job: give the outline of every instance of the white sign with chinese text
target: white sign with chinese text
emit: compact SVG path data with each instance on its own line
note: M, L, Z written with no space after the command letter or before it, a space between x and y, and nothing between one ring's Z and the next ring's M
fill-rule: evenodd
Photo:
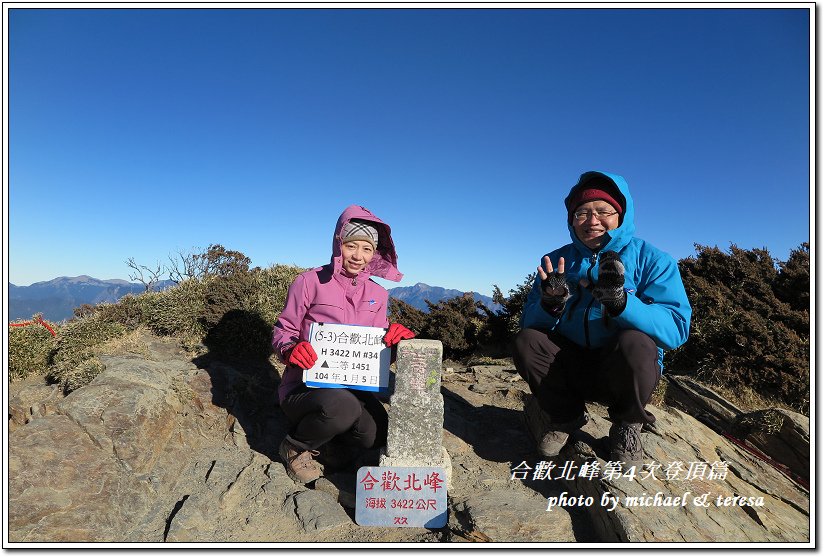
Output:
M314 367L304 371L303 380L308 387L335 388L346 388L370 391L388 391L391 351L382 341L387 330L379 327L323 323L312 323L310 330L310 342L318 357Z
M414 527L439 528L446 525L448 516L446 480L443 468L439 467L361 467L357 472L355 521L358 525L365 526Z

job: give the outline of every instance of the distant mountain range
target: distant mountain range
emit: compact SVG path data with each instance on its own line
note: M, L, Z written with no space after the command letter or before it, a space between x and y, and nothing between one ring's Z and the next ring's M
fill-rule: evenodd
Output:
M94 305L106 302L114 302L128 294L136 294L145 291L145 287L139 283L132 283L119 279L102 280L82 275L77 277L59 277L50 281L38 282L28 286L19 286L9 283L9 320L28 319L37 313L42 313L44 318L51 321L61 321L73 317L73 309L88 303ZM158 285L158 289L166 288L173 283L169 281L161 281Z
M145 290L144 285L119 279L102 280L84 275L76 277L61 277L48 281L35 283L29 286L19 286L9 283L9 320L30 319L35 313L42 313L45 319L58 322L72 317L74 309L83 305L115 302L127 294L138 294ZM418 283L414 286L393 288L388 290L391 296L427 312L426 299L433 303L463 295L462 291ZM482 302L489 308L495 310L500 309L499 305L493 303L490 297L473 293L474 299ZM162 290L174 284L170 281L162 281L157 287Z
M390 296L407 303L420 310L428 312L427 300L434 304L442 300L445 300L464 295L464 292L454 289L446 289L441 287L428 285L424 283L418 283L413 286L403 287L397 287L388 289ZM472 292L473 297L476 301L480 301L485 304L488 309L496 311L502 309L500 305L493 302L491 297Z

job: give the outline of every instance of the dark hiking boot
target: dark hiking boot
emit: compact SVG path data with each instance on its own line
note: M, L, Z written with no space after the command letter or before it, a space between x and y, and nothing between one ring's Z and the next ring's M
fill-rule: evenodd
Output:
M578 418L569 422L561 423L552 423L550 418L540 407L535 397L531 397L526 404L524 410L524 416L527 428L536 444L538 452L544 457L553 458L557 456L569 440L570 434L584 426L589 420L588 414L584 413Z
M286 471L289 477L295 481L306 484L316 480L321 476L322 472L320 467L314 459L319 453L318 451L304 449L294 444L288 436L280 443L279 454L285 465Z
M610 428L609 434L610 448L610 458L614 463L619 461L624 462L626 468L633 466L639 467L643 462L643 449L640 435L643 425L640 423L633 423L621 422L620 424L614 423Z

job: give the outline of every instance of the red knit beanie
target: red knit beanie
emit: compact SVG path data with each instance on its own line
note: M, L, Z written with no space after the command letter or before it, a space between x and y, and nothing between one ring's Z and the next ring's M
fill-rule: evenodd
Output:
M580 191L570 200L569 207L570 214L576 210L581 204L597 200L602 200L612 205L619 215L622 215L623 209L620 203L606 191L596 188L587 188Z

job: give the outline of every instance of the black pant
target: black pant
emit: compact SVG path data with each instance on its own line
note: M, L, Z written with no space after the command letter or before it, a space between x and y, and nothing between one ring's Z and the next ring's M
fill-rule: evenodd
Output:
M368 449L383 446L386 442L388 426L388 416L381 403L373 393L355 390L326 388L310 388L303 386L291 392L279 406L293 425L289 436L305 449L316 449L340 434L344 443Z
M515 338L514 363L519 373L527 382L542 409L549 415L553 423L565 423L575 420L586 410L585 401L599 402L607 405L610 418L615 422L654 423L655 417L645 408L660 378L657 346L649 336L637 330L622 330L613 343L601 348L587 350L559 334L535 329L522 329Z

